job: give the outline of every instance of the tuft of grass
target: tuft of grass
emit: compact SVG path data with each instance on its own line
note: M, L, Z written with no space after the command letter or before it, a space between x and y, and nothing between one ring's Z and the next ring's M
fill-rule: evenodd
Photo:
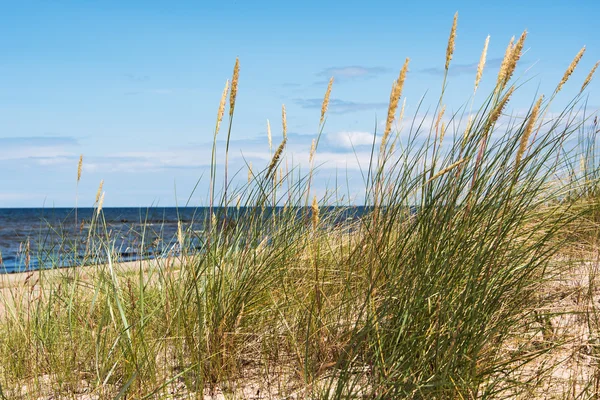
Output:
M159 258L126 263L119 261L117 242L104 217L101 181L85 237L84 256L78 268L34 271L18 277L2 276L0 291L0 397L20 399L47 398L195 398L206 396L289 398L341 399L354 398L529 398L553 391L569 398L598 396L600 377L597 361L600 320L596 305L600 215L600 166L596 152L597 122L577 108L581 95L547 120L550 104L582 56L578 56L547 103L540 95L524 116L508 116L509 101L520 92L511 80L523 50L526 32L510 42L494 89L463 124L464 109L444 118L446 109L442 106L449 66L455 47L457 18L455 14L446 54L446 75L430 128L416 115L405 132L393 128L408 69L408 57L393 85L379 152L374 135L369 165L363 170L365 206L354 206L337 186L317 194L310 186L318 169L313 164L324 127L333 78L325 91L317 133L311 145L308 172L302 173L299 165L282 165L287 149L287 110L282 106L283 138L266 166L248 165L248 180L229 178L227 161L239 76L239 59L220 99L214 134L209 189L210 207L198 211L202 232L178 220L174 251ZM216 141L229 93L229 118L222 189L217 191ZM574 360L584 350L591 356L587 363L568 363L569 380L558 382L551 372L565 370L564 354ZM480 85L489 41L487 37L477 71L475 89ZM140 251L144 250L152 230L148 225L140 234ZM564 321L573 322L583 333L572 336ZM267 120L268 145L271 152L271 128ZM574 148L566 147L576 136L580 140ZM404 102L398 120L404 119Z

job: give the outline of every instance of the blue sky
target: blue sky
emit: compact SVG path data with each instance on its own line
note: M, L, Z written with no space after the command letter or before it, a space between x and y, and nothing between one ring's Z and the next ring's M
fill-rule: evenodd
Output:
M331 105L317 162L321 164L317 190L324 191L335 171L349 176L352 185L361 183L357 162L369 153L364 143L385 116L391 85L406 57L412 58L404 93L407 102L406 115L414 115L418 100L427 93L424 104L433 108L439 95L447 41L454 12L459 11L456 47L445 101L448 110L457 110L470 101L476 65L487 34L491 35L487 66L478 95L481 99L493 86L501 57L511 36L529 30L526 51L516 75L528 81L511 104L512 110L527 109L538 90L549 94L578 50L585 44L588 51L554 106L559 109L578 92L581 83L600 55L600 35L595 25L600 9L600 2L583 0L571 2L525 1L440 1L418 2L380 1L200 1L0 0L0 207L74 206L77 160L83 153L84 167L79 189L79 206L92 206L99 181L105 179L105 206L167 206L185 202L199 178L200 184L191 205L205 205L210 146L219 99L237 56L242 68L232 136L231 169L242 169L247 159L257 166L268 164L269 154L266 133L266 118L270 119L276 145L281 137L281 104L287 107L290 152L300 164L305 159L318 125L321 101L330 76L335 76ZM589 105L600 108L600 77L589 86Z

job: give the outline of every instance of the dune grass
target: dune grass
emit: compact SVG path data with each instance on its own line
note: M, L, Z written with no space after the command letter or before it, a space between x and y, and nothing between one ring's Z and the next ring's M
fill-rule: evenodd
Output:
M392 88L386 124L380 146L373 140L371 163L363 170L366 210L359 218L344 218L355 209L333 189L318 199L311 187L333 79L327 88L307 173L284 163L287 137L274 149L272 161L262 169L249 166L248 183L233 185L228 177L218 192L216 153L217 139L225 115L228 155L240 69L237 59L230 87L227 82L218 110L209 187L211 200L199 252L184 251L198 233L181 226L176 239L183 250L178 256L124 265L114 257L114 242L104 223L99 189L87 249L91 257L105 255L109 262L91 267L42 271L0 289L4 306L0 318L0 387L3 398L198 398L221 395L227 398L304 398L327 399L368 398L527 398L550 395L559 398L597 398L600 380L597 362L600 315L598 308L599 165L596 149L597 124L581 104L590 75L578 95L562 112L548 116L553 101L567 82L584 51L579 52L551 95L532 99L530 109L520 114L509 113L511 99L519 94L519 84L512 79L527 33L509 44L495 87L475 112L465 108L443 120L446 79L430 127L416 113L411 122L398 110L409 63L408 58ZM446 75L451 65L457 23L455 15L446 54ZM488 37L474 83L477 90L484 68ZM565 362L584 354L588 359L575 367ZM566 379L556 377L555 371L573 371ZM401 136L394 125L405 126ZM577 137L579 146L567 147Z

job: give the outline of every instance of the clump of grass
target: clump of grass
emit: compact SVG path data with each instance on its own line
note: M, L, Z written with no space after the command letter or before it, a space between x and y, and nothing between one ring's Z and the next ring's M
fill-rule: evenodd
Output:
M86 260L106 259L104 263L86 267L37 272L26 279L0 288L4 306L0 313L0 385L3 396L11 398L72 397L82 393L104 397L161 398L171 395L197 397L221 391L238 398L249 397L248 387L276 398L503 398L533 393L540 380L522 379L523 369L551 351L554 341L553 315L540 311L546 300L540 295L561 258L583 232L569 230L584 219L598 195L594 132L580 129L582 148L568 149L564 146L582 124L573 118L578 98L552 121L544 120L549 106L540 95L523 119L507 117L508 101L519 93L511 80L524 47L525 31L515 43L511 39L494 90L470 116L463 132L459 112L446 124L442 103L446 78L429 132L414 118L409 131L390 139L408 69L408 57L393 85L379 153L373 143L371 163L364 173L366 206L360 210L338 197L337 187L318 197L311 190L317 148L324 125L334 79L327 86L319 120L319 132L309 149L310 172L301 177L296 166L282 169L288 139L286 109L282 106L282 140L265 167L248 165L248 182L229 181L227 158L239 78L239 59L235 64L230 87L227 82L217 111L209 186L210 207L202 215L205 231L198 233L178 222L176 240L182 252L170 257L124 265L115 258L116 244L102 215L104 193L100 182L86 244ZM216 192L216 142L229 94L229 118L222 194ZM455 14L446 53L446 76L455 49L457 18ZM486 39L475 79L475 91L481 80L490 37ZM576 177L573 160L584 155L584 166ZM201 244L197 252L183 251L191 240ZM582 56L578 56L561 81L560 89ZM267 121L268 148L271 152L271 128ZM589 322L590 330L597 335L597 323ZM557 177L572 176L557 185ZM541 334L544 346L535 344Z

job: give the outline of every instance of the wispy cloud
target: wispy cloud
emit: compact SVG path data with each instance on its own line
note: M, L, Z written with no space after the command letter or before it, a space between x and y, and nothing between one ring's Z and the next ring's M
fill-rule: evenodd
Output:
M373 133L369 132L356 131L348 132L343 131L339 132L331 133L326 135L327 142L331 147L336 148L341 148L347 150L355 148L361 146L371 146L373 143L374 137ZM378 136L375 140L376 144L381 140Z
M150 77L146 75L139 75L131 73L126 73L124 75L126 79L132 82L145 82L150 80Z
M70 137L50 136L46 137L0 137L0 147L2 150L0 153L0 160L12 160L23 159L44 158L69 157L74 155L74 147L78 145L77 139Z
M29 146L40 147L63 146L70 146L79 144L74 137L64 136L40 136L18 137L0 137L0 148L6 149L8 147L12 148L17 147L25 147Z
M379 66L370 67L355 65L350 66L330 67L318 72L316 75L322 78L314 84L319 84L327 83L330 77L334 77L337 83L346 81L372 78L390 71L391 69Z
M455 76L467 74L475 74L477 70L478 62L463 64L451 64L448 73L451 76ZM444 75L445 69L441 67L432 67L430 68L425 68L418 71L418 72L427 74L436 75ZM486 61L486 68L496 68L500 67L503 59L501 58L494 58Z
M156 89L139 90L133 91L125 92L125 95L138 95L142 94L159 95L169 95L174 93L175 91L174 89L162 88L158 88Z
M389 105L384 102L357 102L338 99L331 99L329 105L329 112L336 114L342 114L355 112L368 110L372 110L385 108ZM303 108L308 109L320 109L322 105L323 99L313 98L309 99L295 99L295 102Z

